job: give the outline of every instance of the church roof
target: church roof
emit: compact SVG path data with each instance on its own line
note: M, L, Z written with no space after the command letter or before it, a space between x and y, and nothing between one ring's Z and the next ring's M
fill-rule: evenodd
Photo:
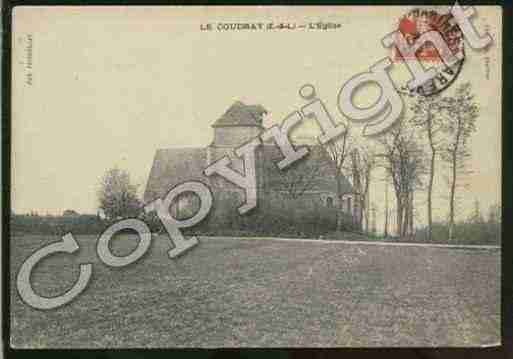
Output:
M309 147L309 155L291 165L290 169L280 170L276 165L283 157L278 147L270 144L260 147L265 174L264 179L267 190L286 191L292 178L296 179L302 176L306 182L312 180L310 190L336 193L337 185L334 170L330 165L328 156L325 150L319 145ZM163 197L174 187L184 182L194 180L209 184L211 179L202 174L207 165L206 148L171 148L157 150L147 184L144 196L145 203ZM342 183L344 193L352 193L352 186L345 176Z
M246 105L240 101L236 101L211 127L236 126L256 126L261 127L263 119L262 116L267 113L266 109L260 105Z
M202 148L171 148L167 149L159 149L156 151L152 166L144 194L144 202L148 203L158 198L164 197L172 188L184 182L194 180L208 183L208 179L202 174L206 161L206 149Z

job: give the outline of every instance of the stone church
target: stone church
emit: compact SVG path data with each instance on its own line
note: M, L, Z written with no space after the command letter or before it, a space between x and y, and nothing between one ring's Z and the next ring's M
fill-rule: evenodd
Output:
M221 220L234 216L240 216L237 210L244 202L244 190L217 175L207 177L202 172L210 164L224 156L230 156L232 169L244 173L242 159L235 156L234 150L242 144L256 137L264 130L263 118L267 111L260 105L246 105L238 100L218 119L211 126L214 132L214 138L209 146L198 148L176 148L160 149L156 152L144 195L144 202L148 203L158 198L164 197L173 187L184 182L193 180L203 182L211 188L214 198L214 209L217 218ZM294 207L303 211L319 211L319 208L338 208L337 185L333 168L330 164L330 159L325 150L318 144L308 144L309 154L286 169L279 170L276 163L284 157L271 138L256 149L257 196L259 210L266 211L271 206L286 206L288 201L293 201ZM171 214L177 218L186 218L193 215L198 205L198 199L193 195L184 195L177 198L171 209ZM349 181L344 177L342 182L343 188L342 209L349 217L358 212L355 207L355 194ZM294 146L300 144L293 141Z

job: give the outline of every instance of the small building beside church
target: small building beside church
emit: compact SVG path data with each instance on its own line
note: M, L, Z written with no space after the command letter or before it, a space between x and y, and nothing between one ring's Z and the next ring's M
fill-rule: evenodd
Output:
M206 177L202 171L212 163L225 156L230 157L232 169L244 173L243 161L235 155L234 150L241 145L258 136L264 129L263 118L267 111L260 105L246 105L238 100L219 118L211 126L215 134L212 143L205 147L189 148L170 148L157 150L149 176L144 195L145 204L164 196L175 186L191 180L203 182L211 188L214 199L213 213L209 221L209 230L214 234L221 233L224 225L234 229L247 226L252 217L274 213L264 223L275 220L278 212L291 219L296 214L301 213L299 225L305 228L310 220L312 225L318 226L323 213L338 211L339 200L342 200L342 211L349 220L357 213L353 188L347 178L341 178L344 195L337 199L337 183L334 170L327 152L320 144L308 144L309 154L282 171L276 165L284 156L272 140L264 142L256 151L257 195L258 203L257 208L241 216L237 210L244 202L245 191L218 175ZM186 218L194 215L199 203L197 198L193 194L179 196L171 208L171 214L177 218Z

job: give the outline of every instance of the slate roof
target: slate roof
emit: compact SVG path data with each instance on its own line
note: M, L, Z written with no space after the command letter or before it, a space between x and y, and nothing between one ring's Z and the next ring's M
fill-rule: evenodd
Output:
M212 126L213 127L232 126L255 126L262 127L263 115L267 113L267 111L263 106L259 105L246 105L240 101L236 101L217 121L216 120Z
M187 181L194 180L209 184L209 178L203 175L203 171L206 166L206 148L171 148L157 150L147 184L144 199L145 203L166 195L170 189L179 184ZM265 181L267 189L279 191L285 189L291 175L298 175L315 173L311 190L336 193L336 182L333 169L329 164L327 154L321 146L311 146L309 155L293 164L290 169L282 171L275 164L283 158L278 147L274 145L265 145L260 149L265 171ZM345 193L352 193L352 186L344 176L343 183Z
M206 161L206 149L202 148L171 148L167 149L157 149L144 194L144 202L147 203L155 199L165 196L173 187L186 181L195 180L208 183L208 179L202 174Z

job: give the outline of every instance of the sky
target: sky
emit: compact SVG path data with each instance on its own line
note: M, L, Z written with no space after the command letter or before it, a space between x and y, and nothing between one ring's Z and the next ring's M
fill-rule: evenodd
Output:
M147 7L17 7L13 19L12 177L11 200L15 213L37 212L57 214L66 209L73 209L81 213L96 213L97 203L96 192L101 175L114 165L128 170L143 192L156 149L163 148L209 145L213 135L211 125L237 99L249 104L262 104L268 111L264 126L280 123L285 117L306 103L297 93L303 84L314 84L317 93L337 121L348 121L337 111L337 95L344 82L392 53L381 45L381 38L394 30L400 17L409 11L408 7L372 7L293 8L277 7L186 7L169 8ZM480 116L471 143L473 174L467 177L468 187L458 195L458 218L464 218L472 211L474 201L478 200L484 212L493 203L500 203L501 139L501 7L477 7L476 28L482 32L486 27L495 41L486 51L476 51L466 47L466 60L460 75L447 94L464 81L470 81L480 106ZM257 22L316 23L320 21L340 23L340 28L331 30L217 31L216 24ZM446 219L448 189L445 179L435 178L435 219ZM385 186L379 181L384 175L376 170L370 201L376 205L378 228L383 220ZM402 86L410 76L403 63L395 63L390 72L394 81ZM373 103L379 94L375 87L358 91L355 101L361 105ZM305 121L296 132L301 136L317 136L318 129L313 122ZM424 223L425 194L417 195L418 223ZM208 22L213 24L214 31L202 31ZM390 205L394 206L390 187Z

